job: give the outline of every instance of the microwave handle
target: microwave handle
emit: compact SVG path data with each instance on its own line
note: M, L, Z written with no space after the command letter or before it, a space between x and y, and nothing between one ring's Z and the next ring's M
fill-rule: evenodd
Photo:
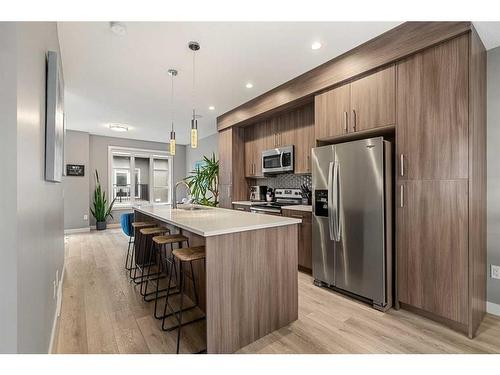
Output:
M280 155L280 167L283 168L283 160L284 152L281 152Z

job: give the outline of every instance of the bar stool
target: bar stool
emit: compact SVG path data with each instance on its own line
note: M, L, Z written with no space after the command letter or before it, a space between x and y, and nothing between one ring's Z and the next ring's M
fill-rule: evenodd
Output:
M131 271L133 264L133 251L131 252L134 248L136 233L135 234L136 229L155 226L156 225L152 223L142 222L133 222L134 215L135 214L131 213L121 215L120 222L122 230L129 238L128 246L125 264L125 268L127 271ZM130 265L128 264L130 259Z
M147 255L148 248L150 252L151 249L152 238L157 235L169 234L170 230L167 228L155 226L139 229L138 233L140 233L137 243L138 248L140 251L143 241L145 250L142 254L142 267L137 264L137 258L136 261L136 265L134 269L134 274L130 280L136 284L141 286L140 290L142 296L142 285L144 282L145 274L144 269L147 265L145 262ZM139 268L142 274L139 277L136 273Z
M175 311L168 302L169 294L167 293L162 324L162 330L167 331L178 329L176 354L179 354L181 333L181 327L205 319L205 316L199 317L186 322L182 321L183 312L198 306L198 297L196 289L196 283L193 268L193 262L200 260L204 261L206 257L205 252L205 246L198 246L173 250L172 254L174 258L171 267L171 271L176 260L179 260L179 267L180 277L179 281L180 285L180 303L179 310ZM188 308L183 308L184 296L184 291L185 277L186 277L192 280L195 300L194 305ZM165 319L172 315L177 319L177 324L171 327L165 328ZM189 263L191 276L188 275L183 269L183 264ZM170 289L172 277L172 271L170 272L168 285L168 289ZM171 310L171 314L167 314L167 308ZM200 351L205 352L206 350Z
M158 250L158 258L155 253L153 256L159 260L158 265L160 274L162 271L168 272L169 266L174 262L172 253L174 249L172 245L176 244L180 249L185 241L189 248L189 238L181 234L173 234L165 236L157 236L153 237L153 244L155 245L151 254ZM155 318L162 319L163 315L158 315L158 299L162 298L167 296L159 293L166 292L171 295L180 293L176 291L169 290L169 288L159 289L159 280L157 280L154 301L155 301L154 314ZM170 245L170 255L167 255L167 245ZM173 264L173 268L177 279L177 273L175 264ZM148 281L146 279L146 290L147 292ZM177 288L177 286L172 286L171 289ZM152 300L145 299L147 302ZM165 255L162 255L164 251Z

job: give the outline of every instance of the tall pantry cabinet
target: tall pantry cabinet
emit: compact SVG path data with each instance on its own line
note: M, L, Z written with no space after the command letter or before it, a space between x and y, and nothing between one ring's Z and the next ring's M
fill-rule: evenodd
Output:
M484 47L474 30L470 32L406 58L397 64L397 117L396 124L397 198L396 219L397 266L397 298L402 305L454 327L473 337L485 312L486 286L485 232L486 222L486 174L485 74L486 64Z

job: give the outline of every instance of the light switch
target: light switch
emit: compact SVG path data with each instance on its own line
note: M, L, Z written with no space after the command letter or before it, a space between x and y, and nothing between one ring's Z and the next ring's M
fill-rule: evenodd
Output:
M500 266L496 265L491 265L491 277L495 279L500 279Z

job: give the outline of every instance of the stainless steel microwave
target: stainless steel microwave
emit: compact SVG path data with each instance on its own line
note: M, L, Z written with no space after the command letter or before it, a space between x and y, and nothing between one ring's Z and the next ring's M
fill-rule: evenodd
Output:
M290 173L294 171L294 146L293 145L262 151L262 170L265 175L271 175L281 173Z

